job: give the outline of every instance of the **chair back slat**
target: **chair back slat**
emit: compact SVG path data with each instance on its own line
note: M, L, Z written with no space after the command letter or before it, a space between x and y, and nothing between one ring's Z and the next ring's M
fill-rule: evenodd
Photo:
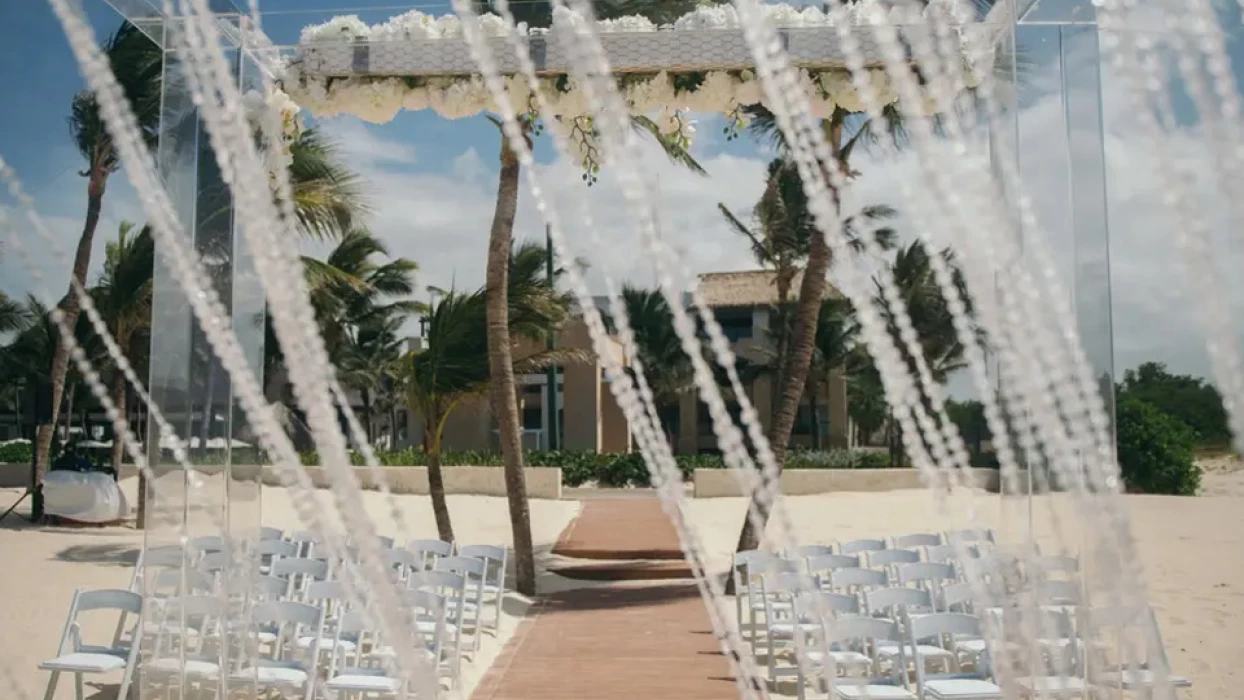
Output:
M884 540L878 539L858 539L839 544L838 551L841 554L856 554L880 550L887 549L887 544Z

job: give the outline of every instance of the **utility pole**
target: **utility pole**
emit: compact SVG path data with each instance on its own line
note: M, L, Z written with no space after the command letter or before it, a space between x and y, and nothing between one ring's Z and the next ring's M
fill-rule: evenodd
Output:
M557 381L558 371L557 367L551 365L546 371L546 392L545 401L547 421L547 449L552 450L559 449L560 438L559 433L557 397ZM551 227L546 224L546 279L551 288L554 283L554 253L551 238ZM551 325L547 330L546 349L553 350L556 346L555 330Z

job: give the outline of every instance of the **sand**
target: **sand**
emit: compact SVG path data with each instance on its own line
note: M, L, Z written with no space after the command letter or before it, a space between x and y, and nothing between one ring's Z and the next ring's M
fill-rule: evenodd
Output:
M80 528L32 527L12 517L0 527L0 621L0 687L6 700L42 699L48 675L36 668L39 661L54 656L74 588L127 587L144 535L130 527ZM468 544L512 545L507 503L503 498L449 496L449 505L458 541ZM427 496L393 496L406 529L398 530L389 500L377 492L364 492L362 498L380 533L404 539L436 537L435 523ZM511 593L504 603L500 636L485 632L480 649L463 667L463 687L446 698L467 698L516 627L530 601ZM532 534L538 555L543 556L580 509L577 501L531 501ZM290 494L286 489L264 487L262 498L262 523L291 530L304 528L295 514ZM117 675L100 677L100 683L92 686L89 676L86 697L95 700L115 697ZM107 635L116 619L91 620L86 623L86 640L96 633ZM0 490L0 510L6 509L21 494L18 490ZM73 698L73 680L66 678L60 684L55 698ZM233 518L258 515L258 509L234 509ZM324 505L331 499L326 492L315 494ZM132 496L133 484L124 484ZM203 518L204 533L209 519Z
M1125 496L1149 589L1175 671L1192 679L1194 686L1184 698L1244 698L1244 518L1244 470L1228 466L1207 472L1201 498ZM126 586L143 534L123 527L85 529L20 527L11 519L0 528L0 548L4 566L0 578L0 687L17 686L5 698L41 698L47 675L36 669L37 662L53 654L74 587ZM980 492L958 492L942 511L929 491L898 491L886 493L845 493L791 498L786 501L801 542L826 542L867 536L943 530L973 524L997 528L1005 537L1027 522L1027 500L1002 498ZM743 498L691 500L691 516L718 571L724 569L746 507ZM510 544L508 514L504 498L450 497L450 504L460 542ZM434 537L435 529L427 497L396 496L405 526L400 532L382 495L365 492L363 501L383 534ZM580 506L575 501L532 501L533 536L542 558ZM514 629L526 603L518 595L509 597L500 640L485 635L482 652L464 669L465 698ZM290 529L300 528L287 490L266 487L261 502L263 523ZM1069 513L1068 502L1038 501L1033 520L1045 546L1079 538L1074 528L1053 528L1051 512ZM544 574L541 589L567 586L567 580ZM0 507L6 507L20 494L0 490ZM240 508L232 517L259 517L260 510ZM72 698L72 684L63 682L56 698ZM87 698L110 698L112 691L99 692L88 687ZM326 506L328 493L316 493Z

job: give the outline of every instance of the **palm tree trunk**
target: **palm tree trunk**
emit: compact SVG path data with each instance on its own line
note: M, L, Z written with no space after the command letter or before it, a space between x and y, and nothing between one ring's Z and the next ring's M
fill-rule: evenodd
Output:
M508 272L519 187L520 165L516 155L503 138L501 150L501 163L496 208L491 228L487 262L486 302L490 374L493 409L498 423L498 437L503 457L516 564L516 589L524 595L535 596L535 569L529 507L525 485L519 416L518 412L508 319Z
M820 429L818 393L820 386L819 378L814 378L808 385L810 392L810 418L812 425L812 446L814 450L819 450L823 448Z
M426 420L424 449L427 457L429 488L435 519L440 539L446 542L454 542L455 540L445 492L441 462L441 435L445 421L442 415L429 415Z
M127 396L125 376L118 370L113 379L113 399L117 416L128 421L127 410ZM111 453L111 465L115 474L119 477L123 454L123 437L114 428Z
M99 221L107 177L106 171L97 168L92 171L88 184L88 203L84 227L76 250L72 274L74 280L85 289L95 231ZM37 432L36 452L35 491L32 501L32 518L41 520L43 513L42 482L47 470L53 433L53 426L40 426ZM69 347L58 338L53 355L51 380L52 386L51 406L53 425L59 413L64 393L69 360ZM64 321L71 332L76 326L80 308L80 301L71 282L68 294L61 307Z
M785 363L779 409L775 417L768 436L779 472L783 465L798 408L805 389L814 348L817 324L826 286L826 279L832 258L832 252L824 236L819 233L811 237L808 255L795 312L794 326L791 333L788 358ZM830 120L823 122L827 140L837 161L841 162L842 112L838 109ZM738 540L736 551L757 549L764 529L756 529L750 516L745 521ZM761 526L766 525L771 509L771 504L761 502L760 497L769 486L763 481L752 495L751 508ZM830 183L827 172L826 177L836 214L840 207L840 192Z

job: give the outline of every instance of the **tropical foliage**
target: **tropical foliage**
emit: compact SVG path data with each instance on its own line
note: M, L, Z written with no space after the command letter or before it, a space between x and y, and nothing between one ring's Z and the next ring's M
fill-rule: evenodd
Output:
M1216 445L1229 445L1232 436L1222 396L1214 386L1203 378L1186 375L1171 374L1164 363L1146 362L1133 369L1127 370L1116 390L1119 402L1131 399L1142 401L1185 423L1196 431L1199 444Z
M407 404L421 416L424 428L423 445L429 469L429 484L439 535L447 541L453 541L453 529L445 497L440 465L442 435L449 417L463 401L486 394L490 386L488 335L485 290L468 293L449 292L433 307L428 317L426 347L410 353L402 359L401 382L405 388ZM517 338L533 341L542 340L547 332L560 326L567 317L570 301L556 286L559 270L550 279L545 272L546 252L536 244L525 243L509 255L508 276L509 323ZM589 360L588 354L576 349L554 349L520 356L513 364L515 373L528 374L552 366Z
M1146 493L1181 495L1195 495L1200 484L1201 472L1192 459L1197 433L1184 422L1137 398L1125 396L1117 405L1116 421L1118 460L1123 480L1129 489Z

